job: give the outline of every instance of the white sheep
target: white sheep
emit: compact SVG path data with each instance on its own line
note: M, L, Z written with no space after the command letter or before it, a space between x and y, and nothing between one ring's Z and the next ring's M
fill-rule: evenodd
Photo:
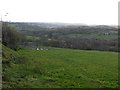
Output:
M39 50L39 48L36 49Z

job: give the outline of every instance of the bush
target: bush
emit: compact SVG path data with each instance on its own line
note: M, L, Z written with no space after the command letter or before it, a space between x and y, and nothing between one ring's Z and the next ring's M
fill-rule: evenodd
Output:
M2 30L2 43L6 46L11 48L15 50L17 50L18 46L17 48L17 42L18 44L21 40L19 33L17 32L15 28L11 27L6 23L3 23Z

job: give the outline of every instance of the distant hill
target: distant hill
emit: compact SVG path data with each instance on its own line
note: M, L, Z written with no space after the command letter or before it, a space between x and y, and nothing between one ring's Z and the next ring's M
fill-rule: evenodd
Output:
M28 44L37 45L37 46L41 45L46 46L59 47L80 49L97 50L113 51L117 51L118 39L118 28L115 28L117 27L110 25L112 26L104 25L90 25L80 24L62 23L51 23L35 22L37 23L31 22L10 22L9 25L11 25L13 27L17 28L22 37L22 41L27 43Z
M117 29L117 26L114 26L110 25L112 26L104 25L93 25L89 26L91 25L81 24L77 23L79 24L75 23L50 23L36 22L9 22L10 25L18 27L20 29L24 29L22 28L27 29L25 28L34 29L43 29L48 28L46 29L60 28L65 28L74 27L89 28L106 29Z

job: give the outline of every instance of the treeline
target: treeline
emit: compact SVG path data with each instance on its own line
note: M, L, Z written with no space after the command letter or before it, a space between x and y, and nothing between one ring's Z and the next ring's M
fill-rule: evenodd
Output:
M116 40L108 40L110 41L106 40L92 39L70 39L72 40L68 39L64 40L60 40L50 39L52 40L44 39L40 39L42 40L30 41L28 42L32 42L33 45L38 46L42 45L43 46L48 46L62 48L78 49L83 50L93 50L108 51L112 51L117 52L119 51L118 46L118 42L117 38ZM25 44L28 45L30 44Z

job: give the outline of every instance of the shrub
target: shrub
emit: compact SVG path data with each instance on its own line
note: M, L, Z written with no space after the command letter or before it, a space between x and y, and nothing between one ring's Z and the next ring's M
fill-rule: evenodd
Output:
M2 43L6 46L11 48L15 50L17 50L18 46L17 47L17 42L18 44L21 40L19 33L17 32L15 28L11 27L6 23L3 23L2 30Z

